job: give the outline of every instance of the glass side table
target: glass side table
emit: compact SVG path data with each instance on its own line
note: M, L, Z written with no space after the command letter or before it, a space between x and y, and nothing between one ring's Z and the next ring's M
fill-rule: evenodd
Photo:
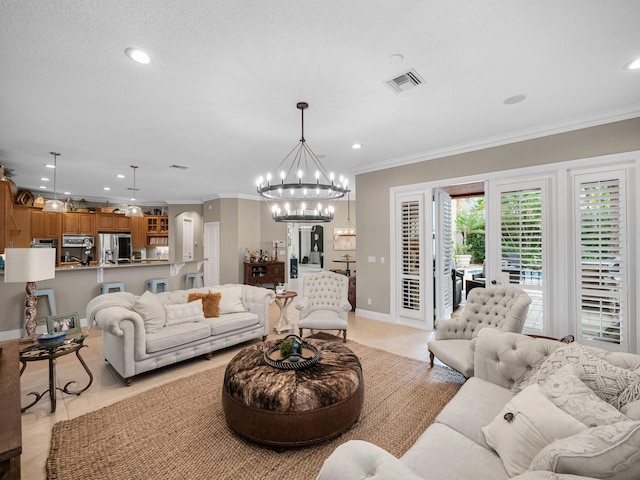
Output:
M20 361L22 364L20 375L25 371L28 362L47 360L49 373L49 389L41 393L35 392L31 392L27 395L35 395L35 400L27 406L20 408L23 413L38 402L47 393L49 393L51 412L56 412L56 390L59 390L66 394L78 396L89 388L93 381L93 376L90 370L80 354L80 350L85 347L84 342L88 335L83 332L74 335L65 339L64 343L54 346L42 345L35 341L20 348ZM77 382L75 380L69 381L61 388L56 385L56 366L57 358L67 355L74 353L89 377L89 382L84 388L77 390L70 390L69 386Z

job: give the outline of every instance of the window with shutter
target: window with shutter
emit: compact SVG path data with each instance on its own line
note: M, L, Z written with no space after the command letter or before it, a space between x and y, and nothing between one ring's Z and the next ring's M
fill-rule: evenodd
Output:
M578 293L578 327L581 340L618 345L621 349L626 350L628 341L627 336L628 323L627 318L627 293L626 289L627 261L626 203L624 183L624 171L602 174L576 175L575 180L576 206L576 257Z
M522 189L500 192L500 233L501 243L500 252L501 270L503 274L503 278L508 279L509 284L516 285L525 290L532 299L527 318L524 328L538 333L544 332L544 278L543 274L544 256L544 184L540 182L540 186L531 186Z
M412 318L422 318L423 305L422 298L422 267L423 261L422 256L423 248L422 244L423 202L421 196L410 196L399 198L400 222L400 252L401 256L399 264L400 268L399 276L400 282L400 314Z

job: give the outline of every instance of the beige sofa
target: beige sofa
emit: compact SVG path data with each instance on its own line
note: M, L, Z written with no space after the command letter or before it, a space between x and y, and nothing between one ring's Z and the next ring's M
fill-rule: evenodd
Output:
M496 480L511 478L522 480L580 479L597 478L627 480L640 479L640 426L639 401L632 400L639 397L640 355L613 353L576 344L565 345L559 342L484 328L473 343L475 376L467 380L456 395L410 449L399 459L373 444L357 440L347 442L337 448L326 460L317 478L321 480L361 479ZM607 372L613 372L628 383L618 385ZM608 397L612 392L620 395L615 401ZM610 401L605 403L600 394ZM597 368L605 368L604 374Z
M102 350L104 358L125 381L130 386L132 376L201 355L209 354L216 350L257 338L267 339L269 324L269 306L275 298L275 293L268 289L246 285L228 285L198 288L153 294L146 292L139 297L127 292L112 293L96 297L87 305L87 319L91 322L96 321L102 330ZM194 302L188 302L189 294L209 294L220 292L217 302L218 316L207 318L204 314L209 296Z

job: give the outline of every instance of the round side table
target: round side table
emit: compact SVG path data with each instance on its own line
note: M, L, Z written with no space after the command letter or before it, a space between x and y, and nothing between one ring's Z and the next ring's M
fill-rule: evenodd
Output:
M297 293L293 291L288 291L280 294L276 293L275 303L277 304L280 310L279 320L277 324L273 329L279 334L283 331L294 330L294 326L292 322L288 319L287 313L287 309L290 304L297 295Z

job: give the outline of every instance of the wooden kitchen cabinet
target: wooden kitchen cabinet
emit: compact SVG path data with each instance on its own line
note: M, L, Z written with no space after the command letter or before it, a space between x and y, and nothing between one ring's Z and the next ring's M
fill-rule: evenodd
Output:
M131 217L130 220L131 224L132 242L132 248L143 248L146 246L147 238L147 222L145 217Z
M14 201L10 183L6 181L0 181L0 237L0 253L4 251L6 247L15 247L15 238L20 232L16 221L14 217Z
M62 234L88 234L93 235L95 232L95 214L91 213L77 212L67 212L63 213L62 226Z
M55 213L45 212L36 209L32 209L31 212L30 226L31 230L30 236L33 238L52 239L59 239L61 228L61 213Z
M19 248L30 248L31 232L30 222L31 208L26 206L14 205L13 214L17 227L17 233L11 237L12 247Z
M167 215L151 215L145 217L146 223L146 247L168 246L169 219Z
M96 214L96 224L98 232L131 232L131 218L127 217L123 214L101 213Z

